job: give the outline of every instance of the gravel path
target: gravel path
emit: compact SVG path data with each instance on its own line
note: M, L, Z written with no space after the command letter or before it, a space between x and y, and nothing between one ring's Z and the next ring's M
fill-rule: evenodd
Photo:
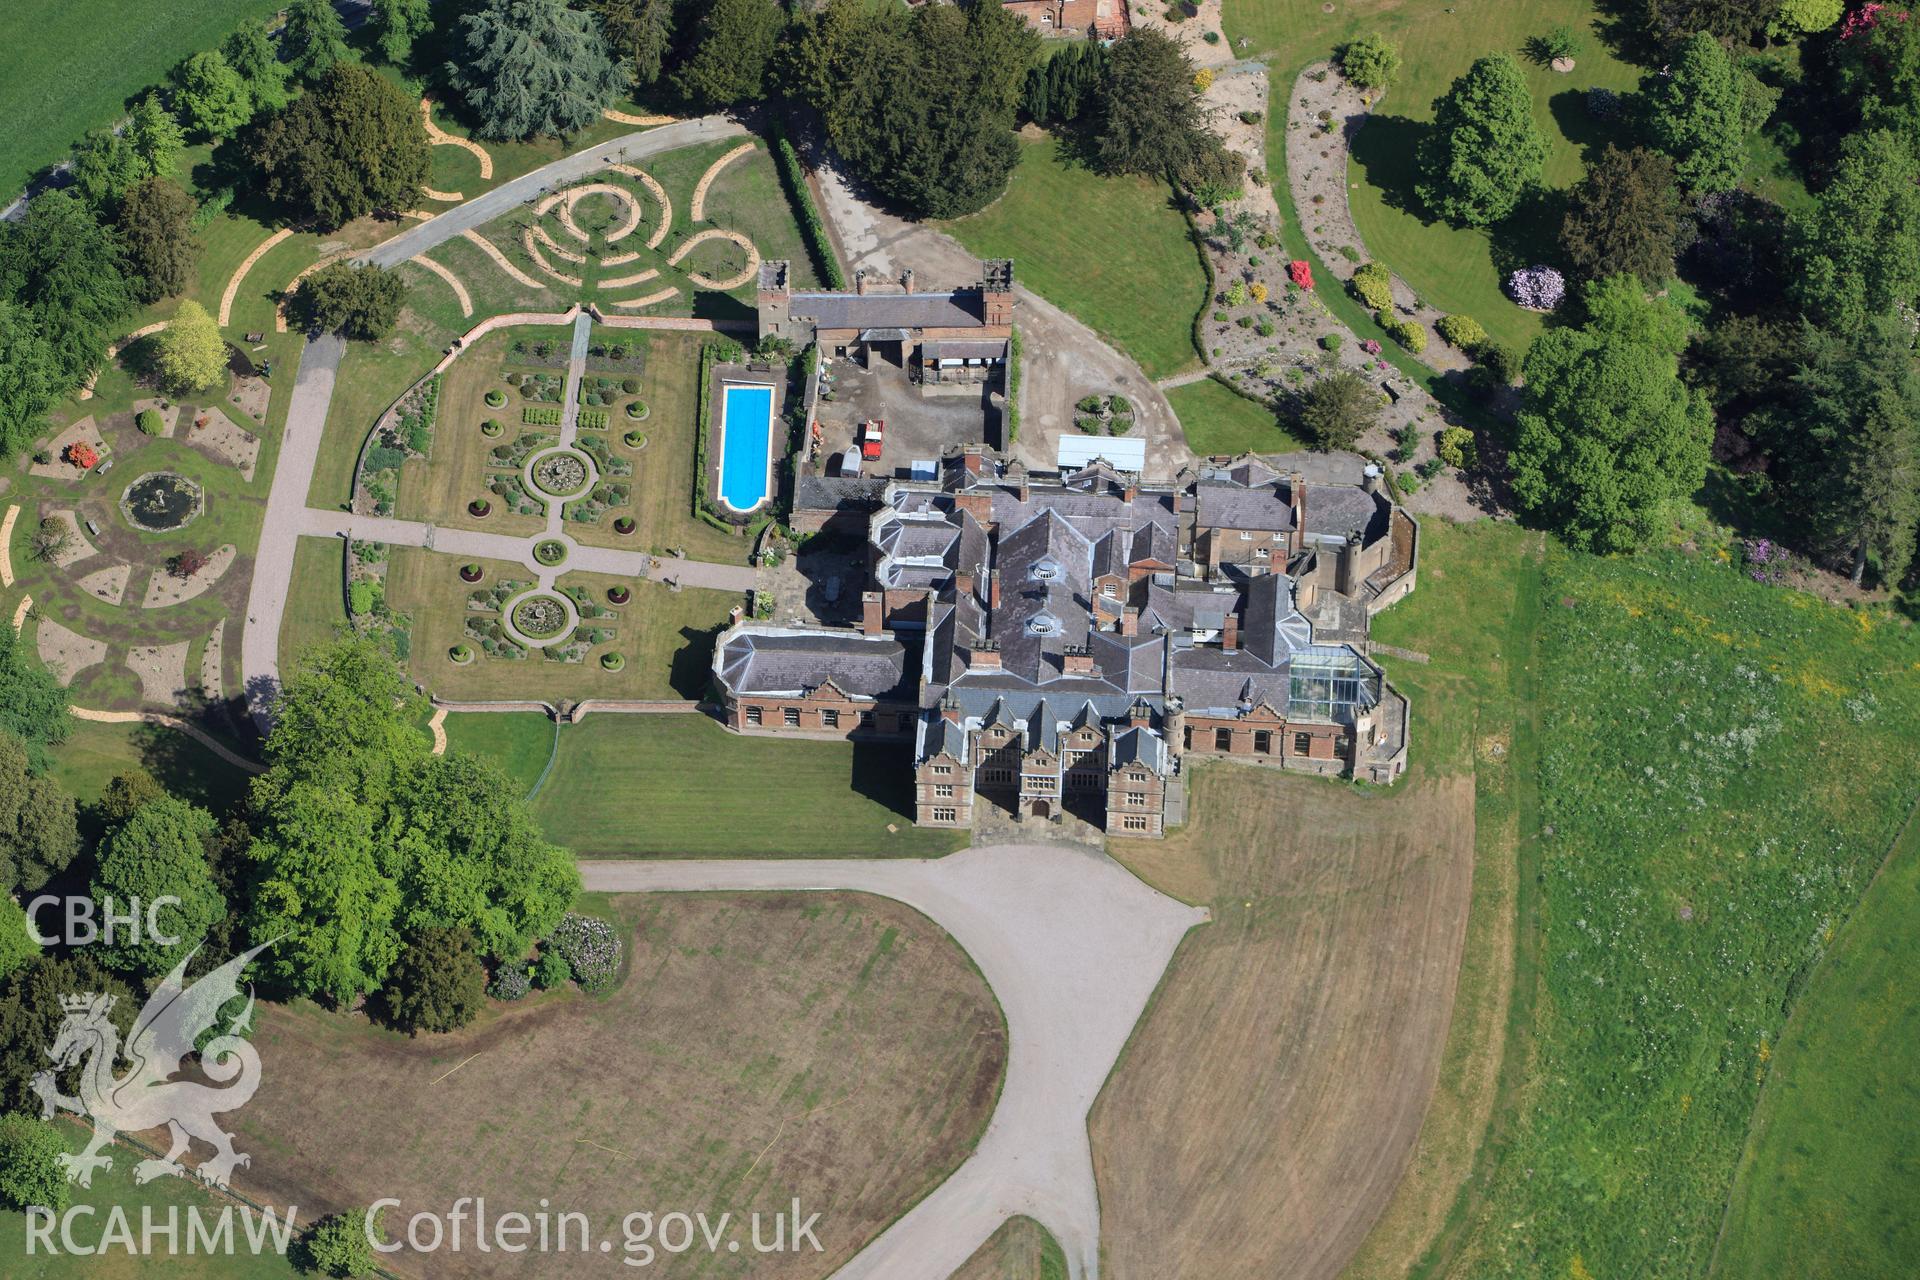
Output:
M978 1147L956 1172L838 1271L832 1280L946 1280L1012 1215L1036 1218L1061 1243L1071 1280L1093 1280L1099 1272L1099 1212L1087 1126L1087 1114L1182 938L1209 916L1152 890L1105 855L1063 845L1005 845L972 849L936 860L772 860L583 862L585 887L593 891L851 890L875 893L908 903L946 929L978 965L1004 1010L1010 1035L1007 1073L999 1102Z

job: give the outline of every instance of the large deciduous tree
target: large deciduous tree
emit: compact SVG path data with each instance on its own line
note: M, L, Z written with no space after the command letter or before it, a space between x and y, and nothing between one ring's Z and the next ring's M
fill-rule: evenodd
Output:
M690 53L673 78L680 93L693 103L708 109L759 100L765 93L767 74L778 37L785 23L785 14L775 0L707 0L695 25Z
M1642 148L1622 150L1609 144L1571 193L1560 236L1561 247L1574 267L1587 279L1625 272L1636 276L1649 286L1659 286L1672 277L1680 209L1671 162L1665 155Z
M451 90L462 101L480 136L508 140L544 135L567 136L589 125L618 96L628 77L614 64L607 41L590 14L568 9L562 0L488 0L482 7L459 18L454 43L460 57L446 65L444 76Z
M198 53L186 60L174 73L178 91L176 98L186 125L191 129L214 140L225 139L252 119L254 104L246 82L218 50Z
M291 73L289 68L281 62L263 22L247 22L229 35L219 48L229 65L241 78L248 92L253 114L279 110L286 105L290 95L287 83Z
M1498 52L1480 58L1434 103L1435 117L1430 133L1420 141L1417 151L1419 178L1415 188L1422 201L1442 218L1455 224L1484 227L1506 218L1539 180L1548 149L1533 119L1531 97L1521 68L1511 56Z
M198 257L192 222L197 208L190 194L174 179L157 177L142 182L124 197L115 222L140 301L148 303L184 292L192 283Z
M390 64L403 65L410 59L415 42L433 28L432 16L428 0L373 0L373 22L378 33L377 42L383 58Z
M1676 175L1684 187L1697 195L1731 191L1738 185L1745 161L1746 122L1743 116L1741 75L1721 42L1705 32L1697 32L1685 42L1666 73L1652 78L1645 91L1647 127L1656 145L1673 158Z
M136 105L129 118L126 130L127 141L140 165L142 178L171 177L177 173L180 155L185 145L184 133L179 122L162 104L158 94L150 91Z
M497 766L458 753L432 757L418 727L419 701L390 657L365 640L346 640L312 657L288 679L266 749L272 767L254 785L252 799L258 832L251 851L259 876L248 928L256 941L283 937L268 955L269 969L295 989L343 1002L380 988L402 951L402 939L428 928L465 928L488 955L516 958L556 923L578 891L579 878L567 853L542 839L514 786Z
M23 1210L31 1206L57 1211L67 1208L70 1195L69 1181L60 1160L68 1151L61 1132L38 1117L24 1114L0 1115L0 1205L12 1210Z
M1666 503L1692 493L1704 479L1712 438L1712 417L1704 392L1687 388L1679 378L1678 356L1686 340L1685 319L1664 302L1648 299L1635 277L1617 276L1589 285L1586 298L1590 319L1583 327L1550 330L1534 343L1525 360L1526 393L1509 458L1515 495L1523 509L1552 526L1574 546L1601 552L1629 551L1645 543Z
M167 795L145 803L101 842L91 889L95 902L111 902L122 913L134 904L143 914L142 932L119 931L101 949L108 966L149 979L167 972L199 946L227 910L227 903L212 881L207 848L215 832L215 820L207 811ZM149 935L144 925L148 920L177 942L164 943ZM176 900L161 905L163 897Z
M174 317L154 339L154 368L162 387L177 396L212 387L222 382L228 363L227 349L213 318L199 302L189 299L182 302Z
M386 79L355 63L340 63L328 72L317 87L265 122L249 141L248 152L261 172L263 192L297 216L328 229L378 209L413 208L429 173L429 145L417 103Z
M121 246L94 213L68 192L54 191L33 199L21 221L0 223L0 302L14 302L26 311L44 339L60 391L77 386L102 360L106 347L137 303Z
M890 203L919 217L957 217L986 206L1004 190L1020 154L1013 133L1021 90L1038 41L1022 20L999 4L927 5L913 11L865 5L861 0L832 0L824 10L807 17L785 72L789 85L822 113L831 142Z
M9 734L0 734L0 894L34 891L70 865L79 848L75 801L51 778L32 771L26 746Z

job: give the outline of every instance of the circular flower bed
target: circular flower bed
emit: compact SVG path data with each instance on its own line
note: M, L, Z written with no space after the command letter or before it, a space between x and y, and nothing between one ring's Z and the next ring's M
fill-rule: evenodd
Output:
M488 391L485 395L485 402L489 407L498 408L503 407L507 401L507 396L505 392L496 388Z
M163 471L149 473L138 478L124 491L121 506L126 519L136 528L152 531L165 531L182 528L202 512L204 500L203 491L196 482L176 473Z
M488 419L482 423L481 430L483 435L488 438L497 438L504 433L504 424L496 419Z
M585 459L578 454L563 450L555 450L536 459L531 468L531 479L539 490L551 496L570 497L584 489L590 481L591 473Z
M554 566L563 562L567 556L567 547L557 540L543 540L534 546L534 557L541 565Z
M613 526L616 533L626 537L632 535L637 527L635 520L628 516L622 516L615 519Z
M475 518L484 518L490 514L491 506L489 501L485 499L476 499L469 503L467 508L469 515Z
M623 585L615 585L607 590L607 598L611 604L624 605L631 599L631 589Z
M473 652L467 644L456 644L449 649L449 659L458 665L467 665L473 660Z
M530 639L544 640L560 636L569 626L569 612L565 604L557 597L550 595L535 595L524 598L514 606L511 617L514 628Z
M616 652L610 652L602 655L600 662L603 668L610 672L616 672L624 668L624 656Z
M628 418L635 420L644 420L650 415L650 407L643 401L635 400L628 403L625 407L625 413Z
M463 566L460 570L460 576L463 581L470 583L478 582L484 574L480 564L470 563Z
M624 434L623 441L628 447L636 449L644 448L647 442L647 437L643 432L636 430L630 430Z

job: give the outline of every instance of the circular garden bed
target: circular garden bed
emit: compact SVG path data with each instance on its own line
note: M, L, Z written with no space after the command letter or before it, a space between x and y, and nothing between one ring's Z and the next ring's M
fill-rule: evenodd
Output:
M628 418L638 421L646 419L650 413L650 407L643 401L635 400L628 403L625 407L625 413Z
M615 605L623 605L629 602L631 598L631 589L623 585L616 585L609 588L606 593L608 601Z
M507 403L507 396L505 392L496 388L488 391L485 395L485 403L491 408L501 408Z
M482 567L476 563L470 563L462 566L459 572L462 581L469 583L478 583L483 576Z
M623 536L630 536L635 532L637 525L633 517L627 516L621 516L614 519L613 526L616 533Z
M509 618L512 628L519 636L536 643L552 642L571 630L574 616L572 608L562 597L549 593L536 593L521 597L511 608Z
M504 423L497 419L488 419L481 424L481 433L488 438L499 438L504 432Z
M557 540L550 539L537 542L533 551L535 560L541 565L549 567L557 566L565 561L568 553L565 544Z
M457 665L469 665L473 660L474 655L470 646L463 643L452 646L448 653L449 659Z
M491 512L491 503L485 499L475 499L468 504L467 512L470 516L476 518L486 518Z
M616 672L624 668L624 656L616 652L609 652L601 656L600 663L603 668L610 672Z
M181 528L200 515L204 507L204 495L199 483L177 473L161 471L146 474L133 481L122 494L121 509L128 522L139 529L160 532Z

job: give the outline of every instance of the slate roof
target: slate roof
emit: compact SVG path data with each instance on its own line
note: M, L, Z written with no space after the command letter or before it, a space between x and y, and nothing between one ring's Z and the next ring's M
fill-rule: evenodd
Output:
M858 633L743 626L735 628L722 642L715 659L715 675L734 694L795 694L831 683L850 696L889 700L910 696L912 683L907 680L906 647L891 636L869 637Z
M910 329L979 327L985 324L977 291L958 292L896 293L792 293L789 314L811 320L817 328L863 330L889 328Z

